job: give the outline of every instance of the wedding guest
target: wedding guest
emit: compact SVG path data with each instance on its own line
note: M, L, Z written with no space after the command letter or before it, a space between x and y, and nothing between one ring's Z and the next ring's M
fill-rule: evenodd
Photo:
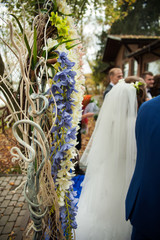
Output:
M133 228L131 240L156 240L160 239L160 159L160 149L159 145L160 139L160 96L159 96L147 102L143 103L139 110L136 123L136 130L137 152L137 160L136 165L133 176L131 181L126 200L126 221L128 218L133 226Z
M151 93L153 97L155 97L159 95L160 95L160 74L158 74L154 76L154 84L152 89L151 87Z
M140 86L142 87L137 86L139 92L138 92L137 96L138 104L138 108L140 107L142 103L146 101L147 99L146 91L143 90L146 89L146 84L144 80L142 80L144 79L137 76L127 76L129 77L125 78L125 82L128 83L136 83L136 82L143 85Z
M152 99L151 90L152 89L154 85L154 81L153 74L152 72L147 71L141 74L143 75L141 76L144 80L146 82L146 86L147 96L148 100Z
M107 94L100 110L94 131L85 151L82 156L80 162L87 166L84 182L82 184L83 188L80 197L78 207L77 221L78 227L76 231L76 239L79 240L128 240L131 233L131 225L125 221L125 197L135 164L136 156L135 129L135 124L137 113L137 97L141 92L142 88L145 94L145 86L138 77L135 84L129 84L122 80Z
M117 84L119 80L123 78L123 74L121 69L119 68L112 68L109 72L109 78L110 82L105 91L103 95L103 98L105 98L105 95L111 90L113 86Z

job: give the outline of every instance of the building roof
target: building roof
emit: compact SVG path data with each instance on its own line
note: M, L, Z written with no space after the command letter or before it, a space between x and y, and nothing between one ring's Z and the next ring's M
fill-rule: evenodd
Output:
M153 42L147 45L142 47L143 48L138 49L134 52L128 55L128 57L138 57L145 53L149 53L151 52L156 55L160 56L160 54L153 52L155 50L160 47L160 39L158 39Z
M135 35L108 35L107 39L104 53L103 57L103 61L106 62L113 62L115 59L121 46L124 45L127 47L128 47L128 44L138 44L138 45L141 49L142 47L147 45L160 38L159 36L153 36Z

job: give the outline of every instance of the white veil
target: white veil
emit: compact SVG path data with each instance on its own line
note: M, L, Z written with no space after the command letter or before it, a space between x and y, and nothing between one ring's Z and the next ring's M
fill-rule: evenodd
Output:
M125 204L125 197L135 165L136 153L135 128L135 124L137 112L137 103L136 90L132 84L128 84L121 80L106 96L100 111L93 134L81 159L79 164L87 165L87 168L78 207L79 207L77 218L78 228L76 232L77 236L77 240L82 240L97 239L101 240L108 239L121 240L129 239L131 228L125 221L125 212L124 208Z

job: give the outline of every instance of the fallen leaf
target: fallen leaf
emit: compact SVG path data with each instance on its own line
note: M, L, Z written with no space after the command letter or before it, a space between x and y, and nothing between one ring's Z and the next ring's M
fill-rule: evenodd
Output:
M25 204L20 204L17 206L21 207Z
M16 184L13 182L8 183L12 186L14 186Z
M14 234L14 231L13 231L8 235L11 236Z

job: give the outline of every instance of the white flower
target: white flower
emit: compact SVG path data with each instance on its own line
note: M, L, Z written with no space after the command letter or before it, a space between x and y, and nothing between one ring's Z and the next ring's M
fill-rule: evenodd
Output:
M64 190L58 191L58 197L59 195L58 202L60 206L64 206L65 202L64 203L65 191Z
M72 140L69 142L75 146L77 143L77 141L76 140Z
M65 191L61 191L60 194L60 195L63 199L65 195Z
M137 80L134 85L136 88L139 88L139 82Z
M60 207L64 206L65 203L63 198L62 198L58 200L58 203Z
M70 170L70 169L73 170L74 170L74 165L68 158L66 161L62 161L60 164L62 168L66 168Z
M79 82L79 84L85 84L85 78L83 74L82 73L79 75L77 75L77 79Z
M83 114L79 114L79 112L74 112L72 116L75 118L72 119L72 123L73 127L76 127L77 126L77 122L78 124L81 119L82 115ZM77 130L78 130L78 129L77 128Z
M69 16L67 18L67 22L72 30L73 27L74 29L75 24L73 18ZM76 34L78 33L76 32L78 31L74 30Z
M67 177L65 178L70 179L74 176L76 175L72 172L71 174L66 168L59 170L57 176L60 178L64 178Z
M60 177L58 178L65 177L67 174L68 170L66 169L60 169L58 172L57 176Z
M57 2L56 0L59 11L65 14L71 14L69 7L68 8L67 4L65 0L57 0Z
M77 152L76 152L75 148L72 148L67 151L68 157L68 158L72 159L77 156ZM76 164L75 162L74 165Z
M65 191L69 189L69 188L72 184L72 182L65 178L58 178L56 179L56 183L59 187L60 192L61 191Z
M47 50L48 51L56 45L58 44L57 40L52 40L54 39L50 38L47 40L47 46L44 47L43 50Z
M71 39L77 39L78 37L76 30L73 28L68 31Z
M75 100L73 101L77 103L82 102L82 96L83 95L74 93L70 96ZM79 108L78 110L80 110Z
M65 44L62 44L58 46L57 50L61 52L64 52L68 54L69 51L67 50Z

